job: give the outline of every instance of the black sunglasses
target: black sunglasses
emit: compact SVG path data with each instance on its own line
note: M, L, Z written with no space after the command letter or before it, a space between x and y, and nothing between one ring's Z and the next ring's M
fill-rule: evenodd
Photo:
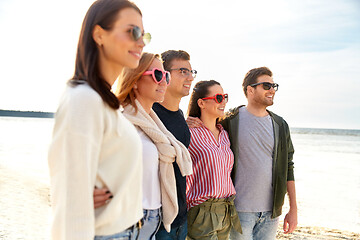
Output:
M143 38L144 43L146 46L149 42L150 44L151 38L151 34L149 33L142 33L141 28L137 26L134 26L129 30L131 34L131 36L135 42L136 41L139 40L142 36Z
M202 98L204 100L210 99L214 99L215 101L216 102L220 104L220 102L221 104L224 100L226 104L228 101L228 94L216 94L215 96Z
M271 87L276 91L278 90L279 84L275 83L265 82L262 82L258 83L252 84L249 86L254 87L261 84L263 85L263 89L266 90L270 90L271 88Z

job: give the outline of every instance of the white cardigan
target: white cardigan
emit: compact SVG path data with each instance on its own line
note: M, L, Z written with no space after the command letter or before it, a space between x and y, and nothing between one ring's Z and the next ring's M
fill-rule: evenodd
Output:
M52 239L66 240L77 239L93 239L95 235L108 235L120 232L135 224L142 216L142 148L140 138L134 126L124 117L120 111L111 109L89 85L83 84L75 87L68 86L62 99L56 114L52 141L49 151L48 159L51 181L51 196L53 212L52 233ZM109 203L95 211L93 203L93 192L95 185L99 188L106 187L110 190L114 197Z

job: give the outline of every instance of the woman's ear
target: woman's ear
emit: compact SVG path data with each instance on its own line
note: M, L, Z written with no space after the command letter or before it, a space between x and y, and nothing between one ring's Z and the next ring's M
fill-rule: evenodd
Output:
M96 25L93 30L92 35L93 38L96 44L100 47L103 45L103 37L104 29L98 25Z
M204 100L200 98L197 100L197 103L200 109L204 109L205 107Z

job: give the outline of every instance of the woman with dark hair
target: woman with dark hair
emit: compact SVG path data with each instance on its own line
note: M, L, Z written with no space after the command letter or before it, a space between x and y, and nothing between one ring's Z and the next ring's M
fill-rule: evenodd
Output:
M139 240L154 240L157 231L160 225L161 218L166 229L170 232L170 226L177 215L178 209L175 176L172 163L176 160L181 171L184 176L192 173L191 159L188 151L185 146L174 137L166 128L156 114L152 109L152 105L156 102L163 102L167 86L170 82L170 73L164 70L163 65L159 56L151 53L143 53L139 65L136 69L126 69L121 76L116 94L124 109L123 115L134 124L141 138L143 146L143 218L144 224L139 233Z
M201 122L199 127L193 128L190 125L191 139L189 150L193 164L193 174L187 177L187 203L189 211L188 214L188 239L229 239L230 230L233 226L237 231L241 231L240 223L234 205L235 189L230 176L234 161L234 157L230 147L230 141L227 133L220 124L217 124L218 119L224 116L225 106L228 100L228 95L224 93L222 88L218 82L212 80L208 81L201 81L196 84L192 93L188 109L188 116L199 118Z
M138 66L143 47L146 41L150 40L148 35L144 35L141 10L134 4L126 0L99 0L94 2L87 12L82 25L78 44L74 75L68 83L56 114L52 141L48 156L51 184L51 198L53 211L52 234L52 239L119 239L133 239L137 236L139 221L142 217L142 181L141 140L135 128L122 114L119 109L119 100L111 91L111 87L122 71L124 67L133 68ZM93 196L94 187L110 189L113 195L112 201L94 211Z

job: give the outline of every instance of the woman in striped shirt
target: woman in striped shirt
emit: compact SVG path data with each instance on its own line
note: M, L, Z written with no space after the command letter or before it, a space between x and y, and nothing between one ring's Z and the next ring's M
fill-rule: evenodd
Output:
M196 84L189 103L188 112L189 117L198 117L201 121L200 127L190 128L191 136L191 140L189 148L193 164L193 174L187 177L187 186L188 224L188 239L228 239L231 227L241 232L240 223L233 202L235 194L235 189L230 176L234 161L234 157L230 147L230 143L228 134L221 125L217 123L218 119L223 116L226 103L228 100L228 95L224 93L222 88L218 82L212 80L208 81L201 81Z

